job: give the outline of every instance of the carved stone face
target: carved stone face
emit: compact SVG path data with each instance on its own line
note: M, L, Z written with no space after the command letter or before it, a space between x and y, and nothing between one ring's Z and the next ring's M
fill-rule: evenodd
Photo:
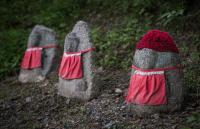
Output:
M65 38L65 42L64 51L67 52L77 52L79 44L79 39L76 35L75 33L69 33L67 36L66 40Z
M29 39L28 43L28 47L44 46L46 45L53 44L57 43L56 34L53 30L44 26L40 25L36 25L30 35L28 41Z
M30 35L28 43L28 47L34 47L39 46L42 38L40 34L33 31Z
M158 52L151 49L143 48L145 49L139 50L137 49L134 56L133 63L134 64L139 67L145 69L159 68L163 68L178 65L176 64L180 64L180 58L178 54L177 53L169 52Z
M134 57L134 64L141 68L148 69L154 68L154 67L156 63L157 56L156 52L152 51L154 50L143 48L145 49L140 50L136 50Z

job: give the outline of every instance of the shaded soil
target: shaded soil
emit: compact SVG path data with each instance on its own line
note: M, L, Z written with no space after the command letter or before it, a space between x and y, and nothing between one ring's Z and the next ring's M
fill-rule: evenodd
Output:
M56 87L58 80L56 74L47 80L41 83L33 83L23 84L17 81L17 77L9 78L5 80L0 83L0 128L3 129L189 129L193 128L196 129L200 128L198 121L200 119L195 117L200 115L200 110L199 99L191 96L190 99L191 101L186 105L182 111L174 113L164 114L153 114L145 118L136 116L135 114L127 111L124 101L125 95L127 91L129 81L129 77L130 73L126 71L117 71L111 72L103 72L101 77L102 83L100 96L88 102L81 102L77 100L71 99L67 99L58 95Z

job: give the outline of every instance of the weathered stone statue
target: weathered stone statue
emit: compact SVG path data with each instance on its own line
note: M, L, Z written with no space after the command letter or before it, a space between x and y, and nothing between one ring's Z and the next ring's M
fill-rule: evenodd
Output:
M38 82L43 80L49 75L51 71L55 70L57 67L58 62L57 53L58 43L56 38L56 34L53 30L41 25L36 25L33 29L29 37L28 42L27 49L24 55L24 57L21 64L21 68L19 76L19 81L24 83L29 82Z
M180 109L184 99L183 75L181 69L179 53L178 49L174 43L172 37L168 33L157 30L152 30L147 33L141 40L137 45L136 48L135 54L133 58L132 71L131 77L130 84L126 101L128 103L131 110L136 112L139 115L151 113L165 112L170 111L175 111Z
M94 48L92 43L90 34L90 30L86 22L80 21L74 26L74 27L71 33L69 33L66 37L64 47L64 52L61 64L59 70L59 77L58 92L59 94L68 98L76 98L82 100L88 100L94 97L94 96L97 92L97 85L96 87L94 80L95 76L94 69L95 71L93 60L94 62L93 52Z

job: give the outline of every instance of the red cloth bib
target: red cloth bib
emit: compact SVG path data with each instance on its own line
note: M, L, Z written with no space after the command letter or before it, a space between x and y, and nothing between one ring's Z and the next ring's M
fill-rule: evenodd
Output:
M136 67L137 66L131 66L135 69L136 69L135 73L132 75L129 88L127 98L126 96L126 101L129 103L133 103L143 105L160 105L167 104L166 87L166 82L164 72L164 70L172 70L177 69L177 67L161 68L146 70L141 69Z
M42 48L40 47L33 47L35 48L31 48L27 49L24 55L24 56L23 60L21 64L21 68L26 69L31 69L41 67L42 63L41 64L42 52Z
M61 63L59 70L59 76L64 79L75 79L82 78L83 76L83 71L82 64L81 55L84 53L88 52L92 50L94 50L94 48L92 48L78 52L68 52L64 53Z
M151 105L156 105L165 104L167 103L166 92L166 87L165 80L164 71L156 72L155 73L151 72L146 72L136 71L136 72L131 78L130 85L127 98L126 97L126 101L130 103L134 103L144 105L146 104Z
M37 47L32 47L27 49L25 53L21 64L21 68L26 69L32 69L37 68L42 66L42 49L44 49L58 47L57 45L45 45L47 46Z
M65 79L73 79L82 78L83 76L82 65L81 58L81 54L80 52L76 52L78 53L70 54L64 53L61 63L61 65L59 71L59 76Z

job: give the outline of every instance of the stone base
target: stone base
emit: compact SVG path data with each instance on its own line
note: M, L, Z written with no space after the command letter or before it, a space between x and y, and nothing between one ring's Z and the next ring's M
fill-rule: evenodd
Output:
M42 77L41 70L40 68L32 70L27 70L21 69L20 74L18 80L23 83L32 82L40 82L44 80L45 80L45 78L47 77L43 76Z
M181 110L181 104L170 105L154 106L148 106L144 105L146 106L141 105L129 104L127 110L130 112L132 112L141 117L144 116L157 113L164 113L177 111Z
M58 89L58 94L67 98L75 98L80 100L87 101L91 99L92 98L92 94L90 89L91 88L87 87L86 83L87 82L82 79L69 80L65 80L61 78L59 78Z

